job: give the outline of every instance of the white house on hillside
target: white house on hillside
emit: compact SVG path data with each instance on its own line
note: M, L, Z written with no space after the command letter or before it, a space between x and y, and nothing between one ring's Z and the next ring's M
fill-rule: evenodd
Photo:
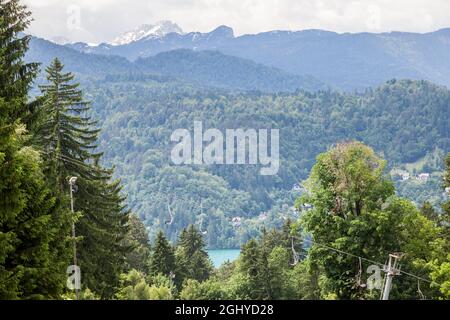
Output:
M428 173L422 173L417 176L417 180L423 181L427 181L430 177L430 174Z
M400 176L403 181L409 180L410 178L410 173L408 172L404 172L400 173Z

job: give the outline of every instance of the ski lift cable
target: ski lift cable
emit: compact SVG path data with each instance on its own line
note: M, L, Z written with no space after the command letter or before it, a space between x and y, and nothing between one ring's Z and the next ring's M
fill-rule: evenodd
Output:
M203 226L203 200L201 197L200 202L200 216L199 227L199 231L204 235L208 233L206 230L202 230Z
M369 262L383 267L386 265L379 262L373 260L358 256L359 255L352 254L339 249L334 248L323 244L318 243L308 239L303 239L303 241L306 241L310 243L310 244L314 244L321 247L337 252L343 254ZM438 285L442 285L441 284L435 281L431 281L422 277L416 275L402 270L402 274L404 274L422 281L429 283L434 283Z
M166 223L164 224L171 225L173 223L174 217L172 211L170 207L170 203L169 200L167 205L168 209L169 215L169 220L164 222Z
M294 245L294 238L292 235L291 240L291 245L293 256L293 262L294 263L290 264L294 266L297 265L300 259L300 257L298 253L296 251Z

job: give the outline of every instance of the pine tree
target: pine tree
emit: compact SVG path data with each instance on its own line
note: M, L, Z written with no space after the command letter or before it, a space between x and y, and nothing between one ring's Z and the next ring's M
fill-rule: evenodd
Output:
M44 152L47 164L48 175L53 177L57 190L64 192L68 187L67 177L76 173L80 179L89 180L108 180L110 171L98 169L91 164L99 159L101 154L92 152L96 147L95 143L99 130L92 128L96 123L86 116L82 116L90 109L88 102L83 99L82 92L78 88L80 84L72 83L74 75L70 73L62 73L64 66L56 57L50 66L46 68L47 78L49 84L40 86L43 96L44 103L40 111L40 122L35 131L36 143L40 144Z
M174 251L172 247L165 237L163 231L158 232L152 252L149 269L151 274L154 275L162 274L168 276L169 276L171 272L175 273L175 260Z
M127 245L131 248L131 251L127 253L126 257L127 265L127 270L134 269L144 273L148 273L148 265L150 257L150 246L149 244L148 233L144 224L140 218L135 214L130 214L129 219L129 230L126 237L125 241Z
M3 136L8 128L10 133L14 131L14 124L17 120L26 118L29 113L30 107L27 100L28 92L37 73L38 67L38 63L25 63L23 59L30 40L30 36L22 36L21 34L28 26L30 22L30 13L24 5L21 5L19 0L0 0L0 67L0 96L8 103L2 106L2 115L1 120L7 122L1 126Z
M80 217L76 223L78 263L82 273L83 285L104 298L108 298L114 296L114 288L119 285L119 277L125 267L126 259L126 254L130 249L124 240L128 229L128 212L123 204L125 199L121 194L121 186L119 181L112 181L113 170L102 168L100 164L101 153L95 152L97 137L99 129L95 128L96 123L88 115L90 108L89 102L85 101L78 83L74 83L74 74L63 72L64 65L56 58L46 70L48 83L41 86L43 104L39 112L38 123L35 127L35 139L43 151L46 162L46 174L53 180L54 190L62 195L69 193L68 177L77 176L77 191L74 196L75 200L75 209Z
M241 254L239 262L239 271L246 277L247 281L247 289L251 299L257 299L261 296L260 291L261 291L261 287L259 283L259 278L260 266L259 261L260 253L260 248L258 243L255 239L251 239L242 247Z
M270 235L274 234L275 230L268 233L264 231L262 238L259 243L253 239L249 241L243 246L239 263L239 270L247 277L249 294L251 299L275 299L275 288L280 288L281 284L276 276L282 270L273 270L269 263L269 257L273 250L281 249L287 252L285 248L277 244L273 247L274 242L268 240L273 239ZM288 269L289 265L287 261L284 268ZM281 244L284 241L280 241Z
M270 252L267 247L266 249L263 245L260 249L260 253L258 257L257 264L258 273L257 274L257 282L260 288L260 295L257 299L274 299L273 280L273 276L272 271L269 266L269 256Z
M52 245L57 237L63 232L64 227L56 223L54 218L61 214L55 199L46 185L42 169L42 160L38 152L27 145L29 137L26 133L26 127L20 122L29 116L30 112L27 96L28 91L36 73L37 64L27 64L22 61L28 47L29 37L19 35L28 26L30 13L16 0L6 1L0 0L0 147L0 299L58 298L64 285L65 270L54 259L60 255Z
M180 235L177 246L176 255L177 272L176 283L179 284L185 279L194 279L199 281L203 281L207 279L212 271L212 264L205 249L205 242L201 233L191 224L188 228L183 230Z

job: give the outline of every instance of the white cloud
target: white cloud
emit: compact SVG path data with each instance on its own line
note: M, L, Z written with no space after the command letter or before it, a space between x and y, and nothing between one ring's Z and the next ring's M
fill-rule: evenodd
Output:
M63 36L73 41L83 41L94 42L109 41L122 32L133 28L140 24L154 22L167 19L176 22L186 31L209 31L222 24L233 27L236 34L253 33L278 29L288 30L323 29L341 32L360 32L365 31L376 32L396 30L400 31L427 32L450 26L450 0L361 0L357 1L339 0L132 0L73 0L69 1L55 0L23 0L32 11L35 20L30 28L30 32L47 38ZM80 29L70 29L67 25L67 8L72 5L78 5L81 13Z

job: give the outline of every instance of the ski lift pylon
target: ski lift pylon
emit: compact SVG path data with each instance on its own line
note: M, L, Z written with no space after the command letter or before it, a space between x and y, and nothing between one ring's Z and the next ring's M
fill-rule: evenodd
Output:
M291 236L291 247L293 255L293 263L291 265L293 266L297 265L300 259L299 255L295 249L294 242L294 238L295 237Z

